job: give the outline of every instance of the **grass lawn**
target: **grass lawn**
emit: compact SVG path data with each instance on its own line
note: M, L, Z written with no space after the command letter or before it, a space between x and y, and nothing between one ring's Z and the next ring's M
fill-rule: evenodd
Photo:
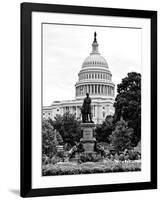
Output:
M42 174L43 176L58 175L62 175L81 174L102 173L119 172L137 171L141 171L141 161L135 161L125 162L119 161L119 162L108 160L103 160L105 161L97 162L87 162L79 164L80 163L72 162L60 162L53 165L54 164L51 164L43 165L42 170Z

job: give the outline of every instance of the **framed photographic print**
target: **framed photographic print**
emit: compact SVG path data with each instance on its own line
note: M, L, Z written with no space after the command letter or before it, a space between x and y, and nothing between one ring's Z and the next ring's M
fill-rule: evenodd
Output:
M73 194L150 189L157 189L157 11L149 11L91 7L27 3L21 3L21 10L21 197Z

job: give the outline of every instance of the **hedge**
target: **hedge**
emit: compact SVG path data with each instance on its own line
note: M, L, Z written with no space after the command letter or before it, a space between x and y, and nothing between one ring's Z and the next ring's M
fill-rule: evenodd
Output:
M141 162L134 162L136 161L130 162L122 162L108 161L106 162L99 162L95 163L91 162L81 163L81 164L69 162L61 162L54 165L52 164L43 165L42 170L42 174L43 176L58 175L62 175L81 174L85 174L100 173L119 172L139 171L141 171Z

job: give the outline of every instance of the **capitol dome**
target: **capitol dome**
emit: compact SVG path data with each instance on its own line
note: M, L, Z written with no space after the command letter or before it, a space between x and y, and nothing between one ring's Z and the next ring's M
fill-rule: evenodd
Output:
M82 65L82 68L89 67L103 67L108 68L108 64L104 57L99 54L95 54L91 53L91 55L86 58Z
M98 51L98 45L96 37L96 31L94 34L94 40L92 44L92 51L89 56L85 59L82 65L82 68L86 68L90 67L95 68L99 67L104 68L108 68L108 66L107 62L103 56L102 57Z
M108 63L107 63L106 59L102 56L101 55L98 50L98 45L96 37L96 31L94 34L94 40L92 44L92 51L89 56L85 59L82 65L82 67L78 75L79 79L75 86L76 88L76 97L77 99L85 97L86 93L89 93L91 97L96 98L104 98L106 99L110 97L114 97L114 84L112 81L112 75L109 69Z

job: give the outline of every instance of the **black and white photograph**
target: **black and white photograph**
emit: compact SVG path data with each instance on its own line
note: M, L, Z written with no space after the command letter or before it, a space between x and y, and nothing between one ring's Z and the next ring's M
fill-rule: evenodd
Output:
M156 47L156 19L157 15L155 11L146 11L91 7L24 3L21 7L22 16L21 31L22 40L21 45L22 62L21 77L21 133L21 196L33 196L89 193L132 190L156 188L157 182L157 151L156 119L157 115L156 102L157 98L156 83L157 78Z
M42 176L67 175L101 173L128 172L141 171L142 162L141 155L141 133L141 102L142 46L142 32L141 28L133 27L132 28L115 26L97 26L69 24L42 23L42 75L43 79L42 86Z

